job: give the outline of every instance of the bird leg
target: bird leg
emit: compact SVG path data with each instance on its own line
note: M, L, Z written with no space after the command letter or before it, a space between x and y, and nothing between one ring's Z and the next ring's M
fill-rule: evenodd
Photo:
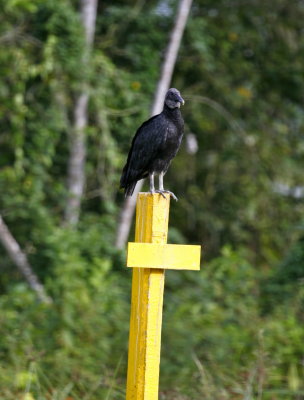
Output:
M163 180L164 173L162 171L159 175L159 189L160 191L164 191Z
M151 194L155 193L154 180L154 174L153 172L149 174L150 191Z
M155 193L159 193L165 198L164 194L160 191L156 190L155 192L154 179L154 172L153 172L149 174L150 188L150 192L151 194Z
M163 178L164 174L162 171L159 175L159 190L156 190L156 193L160 193L165 198L164 193L168 193L174 200L178 201L178 200L174 193L170 191L164 189L163 182Z

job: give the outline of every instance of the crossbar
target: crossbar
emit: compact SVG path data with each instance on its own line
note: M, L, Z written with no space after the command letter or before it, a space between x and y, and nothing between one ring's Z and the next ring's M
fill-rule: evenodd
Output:
M158 244L153 243L142 243L128 242L127 267L152 268L170 269L181 270L200 270L200 261L201 247L197 245Z

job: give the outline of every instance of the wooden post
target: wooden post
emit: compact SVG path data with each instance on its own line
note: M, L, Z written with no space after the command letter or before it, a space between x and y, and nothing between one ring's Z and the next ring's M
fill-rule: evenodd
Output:
M129 243L128 248L127 266L133 268L130 327L127 384L126 400L158 400L158 395L160 352L164 281L165 269L199 269L200 259L200 246L166 245L167 240L170 197L168 193L164 197L159 194L140 193L137 200L136 215L136 226L135 239L137 243Z

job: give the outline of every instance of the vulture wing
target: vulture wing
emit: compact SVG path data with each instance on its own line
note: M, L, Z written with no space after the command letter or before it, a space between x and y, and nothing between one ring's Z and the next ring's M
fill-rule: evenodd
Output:
M148 171L149 167L156 157L166 137L167 124L164 116L162 113L151 118L139 127L133 139L125 167L124 167L120 183L120 187L125 189L125 195L132 195L137 181L148 176Z

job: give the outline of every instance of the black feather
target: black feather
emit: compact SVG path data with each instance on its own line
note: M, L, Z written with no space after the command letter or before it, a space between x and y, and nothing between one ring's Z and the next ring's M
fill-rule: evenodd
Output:
M184 122L179 108L183 100L176 89L170 89L167 93L163 111L142 124L137 131L132 141L126 164L123 169L120 183L120 187L125 189L125 196L129 196L133 194L137 181L146 177L152 173L166 173L171 161L175 156L180 146L183 134Z

